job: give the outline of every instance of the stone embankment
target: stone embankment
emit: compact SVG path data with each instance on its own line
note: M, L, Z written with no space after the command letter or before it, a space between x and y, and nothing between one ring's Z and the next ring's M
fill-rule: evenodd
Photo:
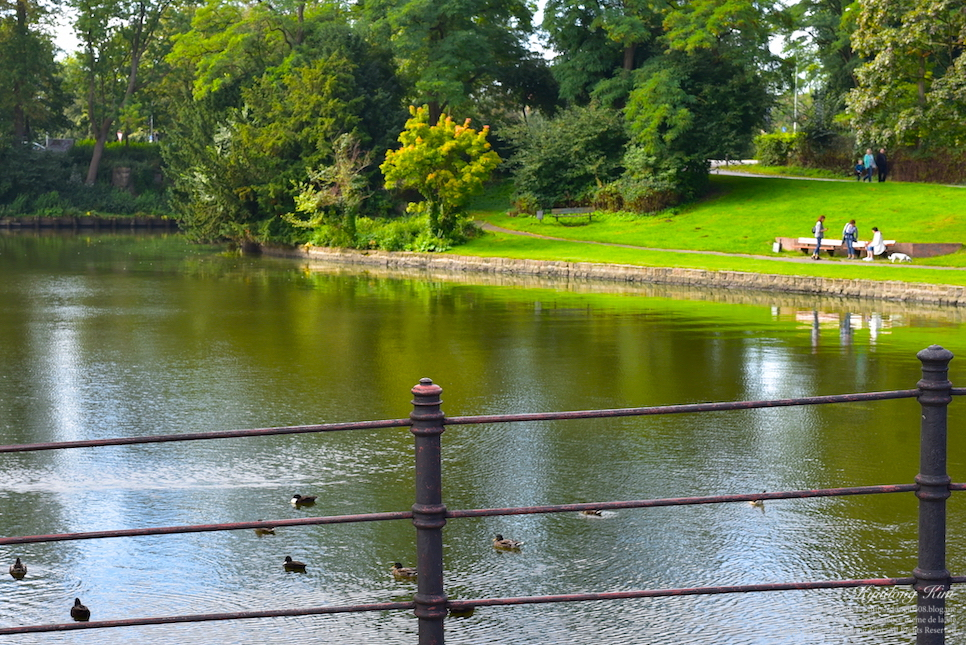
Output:
M716 289L735 289L869 299L948 306L966 306L966 287L890 281L876 281L751 273L735 271L714 271L680 268L644 267L629 265L493 258L426 253L366 251L313 247L292 250L264 249L265 254L301 257L329 263L376 266L387 268L432 270L456 273L509 274L537 276L574 281L603 281L607 282L675 285Z

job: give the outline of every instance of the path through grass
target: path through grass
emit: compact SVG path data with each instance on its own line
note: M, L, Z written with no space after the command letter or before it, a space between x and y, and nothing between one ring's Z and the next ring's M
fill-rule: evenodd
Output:
M828 277L954 284L966 284L966 271L944 270L935 267L966 267L966 251L930 259L917 259L913 265L892 265L882 260L872 263L835 258L812 262L797 252L772 253L773 238L806 236L819 214L825 214L829 237L840 237L841 229L849 219L856 218L861 240L870 238L871 226L879 226L886 238L906 242L966 242L966 189L925 184L837 182L713 175L714 193L698 204L654 215L597 214L591 223L581 217L557 222L550 218L539 221L531 216L507 216L507 202L491 195L472 216L503 228L566 239L574 242L546 240L503 234L489 234L451 251L458 254L572 261L625 263L646 266L664 266ZM596 244L574 244L577 241L627 245L652 249L673 249L755 255L759 257L704 255L632 249Z

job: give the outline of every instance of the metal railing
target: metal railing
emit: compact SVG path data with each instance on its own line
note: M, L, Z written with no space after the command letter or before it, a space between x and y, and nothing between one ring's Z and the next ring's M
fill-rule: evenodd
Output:
M953 353L934 345L917 353L922 365L922 378L915 389L775 400L710 403L620 409L480 416L446 417L442 411L441 388L426 378L412 389L414 408L408 419L240 430L233 431L0 446L0 453L24 452L121 445L401 427L409 426L415 438L415 502L409 511L198 525L174 526L0 538L0 545L277 527L411 519L416 529L417 565L417 591L412 601L127 619L0 628L0 635L130 626L411 609L418 619L418 645L444 645L443 625L447 614L479 607L730 593L911 585L917 593L916 645L941 645L945 643L945 597L952 584L966 582L966 576L952 576L946 567L946 500L952 492L966 490L966 484L952 483L947 473L947 409L954 395L966 395L965 388L954 388L948 378L948 366ZM441 436L447 425L462 425L658 415L887 400L917 398L922 410L920 437L920 468L915 483L744 494L516 507L449 510L442 499ZM914 492L919 501L918 565L909 577L816 581L705 587L455 600L447 598L443 568L443 529L449 519L477 517L723 503L762 500L901 493Z

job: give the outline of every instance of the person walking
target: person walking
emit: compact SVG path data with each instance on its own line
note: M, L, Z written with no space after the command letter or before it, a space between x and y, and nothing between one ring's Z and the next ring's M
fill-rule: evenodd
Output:
M878 182L882 183L886 181L886 177L888 173L888 164L885 149L881 147L875 157L875 162L878 173Z
M866 152L863 158L863 164L864 164L866 173L863 180L871 182L872 175L876 168L875 163L875 159L871 148L867 148Z
M854 244L857 240L858 232L855 219L851 219L844 227L842 236L847 248L848 254L848 259L856 259L857 255L854 248Z
M812 230L814 236L816 240L816 246L813 254L812 255L812 259L817 260L821 259L819 253L821 249L821 244L825 231L827 230L824 226L825 216L821 215L818 219Z

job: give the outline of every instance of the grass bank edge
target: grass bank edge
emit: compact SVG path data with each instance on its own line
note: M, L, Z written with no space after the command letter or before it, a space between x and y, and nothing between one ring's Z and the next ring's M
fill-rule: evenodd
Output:
M851 264L822 262L808 263L779 262L763 259L669 251L605 247L580 242L549 240L488 232L466 244L450 250L447 254L480 257L500 257L512 259L624 265L646 267L693 269L718 272L731 271L768 275L940 285L966 286L966 271L892 264L881 261L875 263L855 262Z

